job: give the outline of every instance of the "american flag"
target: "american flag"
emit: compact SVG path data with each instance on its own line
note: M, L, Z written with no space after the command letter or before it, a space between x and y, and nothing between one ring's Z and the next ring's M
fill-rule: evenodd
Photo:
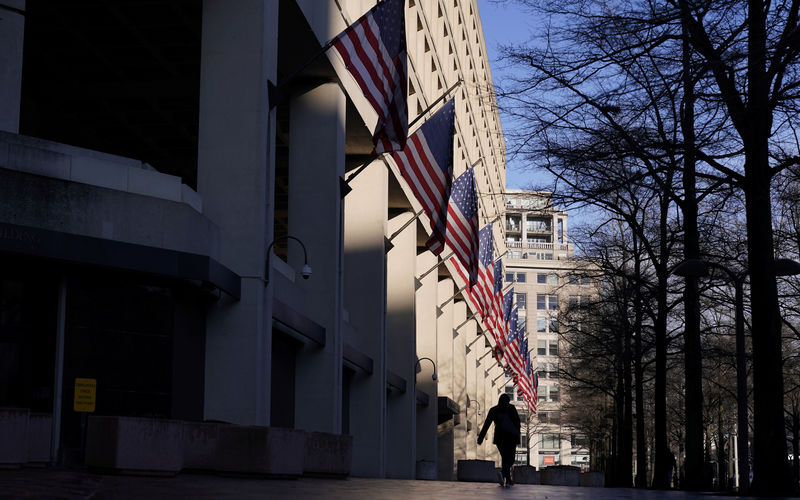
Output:
M494 269L493 250L493 228L491 223L480 230L478 237L479 242L478 261L478 279L476 284L471 288L471 292L479 306L481 314L484 318L493 317L493 310L492 306L495 287L494 279L495 275Z
M407 94L407 61L405 19L405 0L385 0L375 6L338 36L333 42L333 46L341 56L347 68L378 115L379 119L373 138L376 153L402 150L406 143L408 131Z
M511 312L510 316L508 320L508 344L512 343L517 337L518 331L518 308L515 307Z
M520 353L522 357L522 359L528 363L529 363L530 359L528 349L528 340L526 337L520 344ZM517 333L518 337L523 333L521 331Z
M512 311L512 306L513 302L514 294L513 288L507 291L503 297L502 309L504 321L508 322L510 319Z
M447 216L445 242L453 250L456 257L468 271L469 285L474 285L478 278L478 200L474 176L474 171L471 167L453 182L452 190L447 209ZM427 244L434 254L440 253L442 249L438 240L432 235Z
M450 100L412 134L403 150L392 153L392 157L409 186L420 203L431 224L432 235L428 243L429 248L434 241L437 249L434 253L438 255L444 247L448 206L451 190L453 159L454 117L454 100Z

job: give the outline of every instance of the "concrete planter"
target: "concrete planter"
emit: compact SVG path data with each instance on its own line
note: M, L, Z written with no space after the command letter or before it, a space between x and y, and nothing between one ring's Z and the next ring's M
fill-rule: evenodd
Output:
M497 482L497 477L495 470L495 465L494 461L482 460L458 460L457 465L457 480L461 481L476 482Z
M52 426L52 415L43 413L31 413L29 417L28 428L28 441L27 462L34 464L44 464L50 462L50 453Z
M418 460L416 463L416 479L423 480L437 480L437 465L435 461L425 460Z
M541 475L541 484L545 485L566 486L579 486L581 478L581 471L579 467L561 465L559 466L551 466L544 469Z
M540 484L540 474L534 466L520 465L518 466L514 466L512 470L512 478L516 483L523 484Z
M216 465L215 461L219 442L219 427L225 424L200 422L183 422L183 468L188 470L207 471L213 471Z
M223 472L295 477L302 475L305 457L306 432L292 429L229 425L220 424L219 428L215 470Z
M92 468L108 469L126 473L142 474L173 475L180 471L183 465L183 427L181 422L172 420L148 418L108 416L89 416L88 423L86 453L86 465Z
M303 475L343 477L349 475L352 462L352 436L317 432L309 432L307 436L303 471Z
M29 410L18 408L0 408L0 466L18 466L26 462L28 457L28 438Z
M586 487L604 487L604 474L601 472L586 472L581 475L580 485Z

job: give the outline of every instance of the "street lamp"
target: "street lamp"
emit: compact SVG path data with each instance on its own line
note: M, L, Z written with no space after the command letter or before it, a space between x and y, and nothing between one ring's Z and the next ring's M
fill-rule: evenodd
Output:
M747 398L746 358L745 347L743 292L743 285L747 275L746 271L737 274L721 264L710 262L700 259L687 259L674 268L673 274L683 277L707 277L711 268L719 269L726 273L735 286L735 324L736 346L737 384L737 421L738 433L737 437L739 480L739 494L746 494L749 487L749 460ZM800 274L800 263L789 259L775 259L775 270L776 276L787 276Z
M265 284L269 283L270 276L269 278L271 264L270 261L272 254L272 250L276 242L283 240L293 240L298 242L303 249L304 257L304 264L300 273L304 280L308 280L312 273L312 269L308 264L308 259L306 247L298 238L288 235L284 235L276 238L269 244L266 254L264 278Z
M433 367L433 373L431 377L432 380L436 381L438 377L437 378L436 367L435 363L431 358L427 357L423 357L418 359L415 364L415 373L419 373L422 371L421 366L421 361L426 360L430 361L432 363Z

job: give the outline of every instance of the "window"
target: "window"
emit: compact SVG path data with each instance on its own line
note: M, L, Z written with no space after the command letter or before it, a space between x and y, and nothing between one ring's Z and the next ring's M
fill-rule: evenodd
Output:
M546 332L547 320L547 318L542 317L538 317L537 320L537 332Z
M560 385L556 384L552 386L550 386L549 393L549 401L554 402L558 402L560 399L560 393L559 386Z
M538 398L539 402L543 402L547 401L548 391L548 387L546 386L541 386L541 384L538 390Z
M558 275L554 273L551 273L547 275L547 283L551 285L558 285Z
M584 434L571 434L571 446L574 448L588 448L588 440Z
M588 296L581 296L580 299L580 308L585 309L589 307L590 303L590 297Z
M516 274L517 282L521 283L525 283L526 281L526 274L524 273L518 273Z
M558 322L557 318L550 318L550 332L553 333L557 333L558 331Z
M558 452L549 451L545 452L540 451L539 460L539 467L546 467L556 465L560 465L560 456Z
M516 293L515 296L516 296L516 300L517 306L519 310L525 310L526 308L526 294L524 293Z
M513 386L506 386L505 389L505 394L508 395L513 401L514 394L514 390Z
M542 294L537 294L537 310L545 310L547 309L546 304L547 296Z
M537 345L537 354L543 356L547 355L547 341L545 340L538 340Z
M551 449L560 449L560 434L541 434L540 448Z
M546 412L539 412L538 415L538 419L540 423L548 423L548 413Z
M509 283L512 283L514 280L514 273L506 273L505 276L505 281Z
M522 252L520 251L508 251L509 259L521 259L522 257Z
M548 309L551 310L558 310L558 299L557 295L549 295L548 298Z
M589 277L581 277L581 281L580 284L583 285L589 285L591 284L590 279Z
M551 424L560 425L560 413L558 412L551 412L550 417L550 422Z
M559 352L558 345L558 340L550 340L549 343L549 355L552 356L558 356L558 350Z
M578 285L580 282L580 280L578 276L573 274L570 274L568 278L568 283L571 285Z
M537 273L537 283L540 284L546 284L547 280L547 275L543 273L539 273L538 275Z
M580 301L580 297L578 296L571 295L570 297L569 295L569 307L571 308L575 308L579 306Z

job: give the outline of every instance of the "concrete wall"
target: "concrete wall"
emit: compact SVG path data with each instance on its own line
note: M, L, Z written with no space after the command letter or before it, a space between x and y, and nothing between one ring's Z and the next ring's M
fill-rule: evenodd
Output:
M0 56L0 130L16 133L19 129L23 45L25 17L24 18L25 0L1 0L0 5Z

